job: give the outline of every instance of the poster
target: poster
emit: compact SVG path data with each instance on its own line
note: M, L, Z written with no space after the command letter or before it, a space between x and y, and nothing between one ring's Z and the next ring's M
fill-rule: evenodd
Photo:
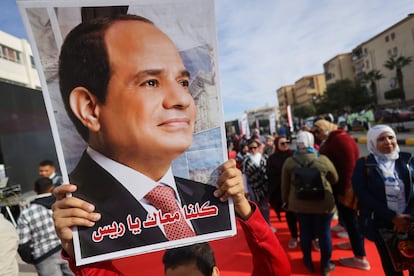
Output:
M45 102L59 159L59 163L65 182L71 182L78 185L78 196L94 204L102 215L102 220L90 229L78 228L74 234L75 260L78 265L143 253L231 236L236 233L234 213L232 202L221 203L210 197L211 186L215 184L218 174L216 168L227 159L222 106L219 85L214 7L214 1L196 0L173 0L109 1L91 0L87 1L63 0L16 0L33 50L34 60L39 73ZM195 119L192 145L172 162L171 170L175 183L177 201L181 206L181 214L196 236L177 239L168 239L165 230L178 214L163 214L136 192L133 184L127 182L136 176L136 169L121 161L116 162L101 152L91 149L90 138L82 138L73 122L68 115L69 110L76 113L71 102L65 107L59 83L59 57L62 43L73 28L82 22L106 15L110 13L139 15L149 20L175 44L185 68L189 73L188 88L197 110ZM122 131L108 131L107 135L117 139L134 140ZM196 182L206 184L197 192L185 190ZM140 208L134 209L125 202L133 202ZM88 185L75 183L79 178ZM143 182L150 182L144 172ZM113 115L122 116L123 110ZM189 193L185 195L181 194L181 189ZM129 125L123 120L119 125ZM122 189L114 191L113 185ZM99 186L91 185L99 180ZM88 173L78 173L82 169ZM150 140L147 147L151 147ZM72 90L70 98L72 102Z

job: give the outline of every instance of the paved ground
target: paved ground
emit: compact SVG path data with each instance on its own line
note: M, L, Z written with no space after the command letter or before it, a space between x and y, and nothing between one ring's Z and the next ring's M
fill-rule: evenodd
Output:
M36 276L38 275L36 271L34 266L26 263L21 260L19 256L18 255L19 272L19 276Z

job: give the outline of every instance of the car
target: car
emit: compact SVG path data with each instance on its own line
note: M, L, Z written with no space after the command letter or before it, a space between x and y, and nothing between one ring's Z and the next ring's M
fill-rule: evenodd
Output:
M414 120L414 106L410 106L412 107L405 108L398 110L398 119L401 121L409 121Z
M381 123L387 123L398 122L399 118L398 117L398 112L392 109L382 109L375 111L374 115L375 119L376 122Z

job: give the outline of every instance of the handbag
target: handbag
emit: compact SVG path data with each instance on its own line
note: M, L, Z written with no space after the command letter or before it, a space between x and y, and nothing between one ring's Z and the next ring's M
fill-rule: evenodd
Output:
M413 231L409 232L406 234L401 234L389 229L379 229L380 236L383 239L392 262L395 271L400 271L407 270L414 271L414 235Z

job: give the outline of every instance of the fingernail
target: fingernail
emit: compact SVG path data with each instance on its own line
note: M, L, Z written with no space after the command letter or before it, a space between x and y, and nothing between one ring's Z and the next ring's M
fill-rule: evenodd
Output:
M89 203L88 207L87 207L90 212L94 211L95 208L94 205L90 204Z
M102 216L98 213L93 214L93 218L92 216L93 220L95 220L96 221L100 219L101 217Z

